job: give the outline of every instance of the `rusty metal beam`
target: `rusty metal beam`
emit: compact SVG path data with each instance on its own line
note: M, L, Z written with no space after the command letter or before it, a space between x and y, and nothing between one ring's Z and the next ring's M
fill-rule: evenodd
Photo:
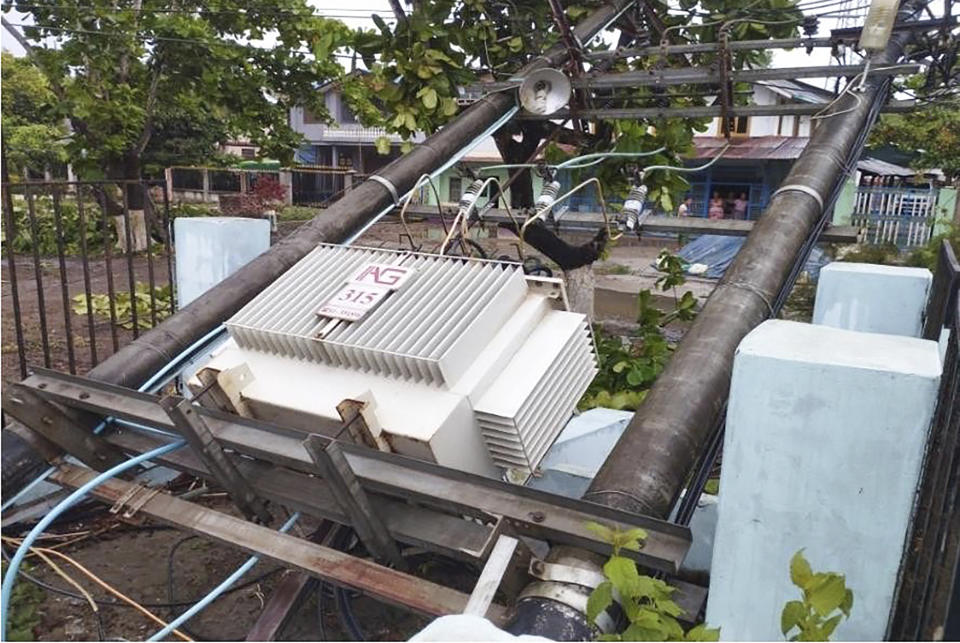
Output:
M139 510L143 514L198 535L260 556L286 567L291 567L335 585L360 591L382 601L433 617L462 613L470 597L462 592L287 534L279 533L268 528L160 492L148 500ZM96 472L64 463L49 479L65 487L77 488L94 479ZM97 487L91 494L97 499L112 504L129 491L133 483L112 479ZM507 609L494 603L486 613L486 618L502 626L507 620Z

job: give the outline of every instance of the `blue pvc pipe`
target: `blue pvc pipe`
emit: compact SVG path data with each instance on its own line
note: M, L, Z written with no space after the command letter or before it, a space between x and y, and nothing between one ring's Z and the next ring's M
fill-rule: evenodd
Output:
M216 338L226 329L222 324L192 344L156 373L136 390L143 392L153 392L161 388L169 382L169 378L161 382L158 382L173 369L180 367L182 362L202 346ZM51 466L0 506L0 512L4 511L15 504L37 485L44 480L56 469ZM93 434L99 434L113 418L107 418L93 429Z
M98 475L77 489L50 511L27 535L15 553L4 576L0 593L0 640L6 640L6 628L11 595L20 565L35 541L59 516L96 487L113 477L148 460L158 457L184 446L185 441L180 440L149 451L117 465Z
M226 591L244 575L254 567L260 560L259 556L252 556L207 595L163 628L150 637L146 641L160 641L188 620L204 609ZM301 514L296 511L278 531L285 534L296 522Z

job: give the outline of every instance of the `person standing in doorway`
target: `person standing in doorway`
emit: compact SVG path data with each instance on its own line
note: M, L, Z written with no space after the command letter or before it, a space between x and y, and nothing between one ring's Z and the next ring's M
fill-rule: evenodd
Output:
M714 192L713 197L709 202L708 213L709 220L719 220L724 218L724 199L721 197L719 192Z
M743 220L747 218L747 214L748 202L746 193L740 193L739 197L734 200L733 207L733 219Z
M686 217L690 215L690 209L692 205L692 197L686 197L681 203L678 208L677 213L677 217Z

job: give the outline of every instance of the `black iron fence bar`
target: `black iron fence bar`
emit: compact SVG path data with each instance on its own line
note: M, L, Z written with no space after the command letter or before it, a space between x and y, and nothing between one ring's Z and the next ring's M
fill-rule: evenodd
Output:
M73 339L69 288L66 261L66 250L63 231L63 225L60 194L59 189L55 188L51 194L53 210L54 228L58 255L60 280L64 322L64 329L68 360L68 366L70 374L76 374L76 363L74 349L74 337Z
M175 312L175 297L176 293L175 280L172 257L172 242L173 230L172 221L170 217L169 198L168 190L165 183L162 192L163 194L163 216L164 238L166 256L168 283L170 286L169 311L172 316Z
M119 351L119 340L117 330L117 324L116 303L115 298L116 294L112 266L112 240L110 234L110 223L106 204L102 202L101 207L102 230L104 247L104 258L106 270L108 293L108 301L110 320L110 324L113 352Z
M122 190L122 216L126 246L126 252L129 292L130 296L130 312L132 324L132 330L135 340L139 335L139 331L136 290L136 280L135 276L133 251L134 247L130 213L128 192L125 186Z
M3 188L3 209L5 230L4 241L8 265L8 277L11 289L12 305L12 310L14 318L14 326L17 345L19 367L21 378L25 378L27 374L27 363L22 323L19 289L13 245L17 232L14 220L12 196L8 188Z
M37 289L38 308L42 350L45 368L50 368L51 362L43 282L39 250L39 232L36 217L33 190L28 188L26 192L27 210L31 235L31 241L35 281Z
M936 408L929 435L910 537L904 556L890 634L893 640L917 640L934 637L934 630L945 623L960 542L960 517L957 513L957 495L960 484L960 373L960 318L957 292L960 287L960 267L949 244L943 242L925 319L924 337L935 340L939 338L943 327L949 325L950 331Z
M956 305L957 292L960 287L960 265L949 241L943 239L938 256L938 262L931 289L930 297L925 313L925 320L923 338L937 341L944 326L952 326L950 316Z
M87 239L86 233L87 229L85 209L83 203L82 187L76 192L80 244L84 291L86 306L86 315L89 339L89 347L92 367L98 364L96 329L93 310L92 296Z
M144 189L141 196L143 200L144 209L146 240L146 247L145 251L147 259L148 282L149 294L151 323L151 327L155 327L158 323L157 310L157 304L155 290L155 279L152 250L152 227L149 221L154 220L152 203L149 198L148 190ZM149 210L150 216L147 216Z

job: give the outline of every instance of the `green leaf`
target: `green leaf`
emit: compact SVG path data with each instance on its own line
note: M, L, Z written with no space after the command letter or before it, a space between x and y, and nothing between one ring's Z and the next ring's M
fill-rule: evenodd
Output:
M626 375L627 383L631 386L638 386L644 382L646 378L642 370L637 369L633 369Z
M705 624L700 624L690 629L685 635L684 640L689 641L695 641L712 642L719 641L720 633L720 628L710 628Z
M789 631L799 624L806 614L806 609L803 603L797 600L787 602L781 613L781 628L782 634L786 635Z
M637 585L639 581L639 574L633 560L623 557L614 555L605 563L603 568L606 576L621 595L626 597L635 595Z
M849 618L853 605L854 600L854 596L852 590L846 589L844 598L839 607L843 614Z
M613 544L614 538L614 530L606 526L596 522L591 521L587 521L584 526L601 540L609 544Z
M802 589L812 580L813 576L812 570L808 562L803 555L803 548L795 553L790 562L790 576L791 580L794 584Z
M668 635L665 630L655 626L651 627L644 626L637 623L632 623L621 635L621 640L626 641L664 641L668 640Z
M589 623L595 623L597 616L608 608L612 604L613 600L612 592L613 586L611 582L605 581L596 587L590 595L588 599L586 616Z
M435 109L438 103L438 95L436 91L432 88L426 88L426 90L421 98L421 100L426 108L431 110Z
M846 590L844 576L837 574L830 574L827 578L808 591L809 593L807 600L817 613L825 617L831 614L834 610L838 609L845 599L846 595Z
M843 614L837 614L837 615L825 621L821 627L822 632L825 640L828 640L837 626L843 618Z
M373 144L377 149L378 154L390 154L390 139L385 136L378 136L373 142Z

